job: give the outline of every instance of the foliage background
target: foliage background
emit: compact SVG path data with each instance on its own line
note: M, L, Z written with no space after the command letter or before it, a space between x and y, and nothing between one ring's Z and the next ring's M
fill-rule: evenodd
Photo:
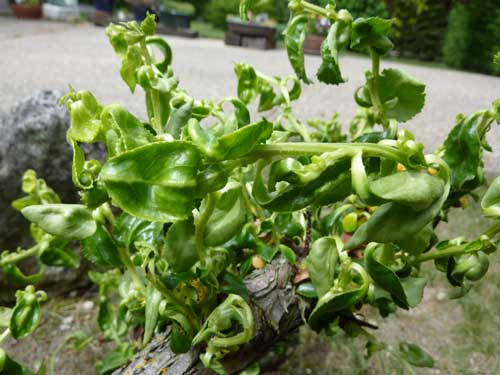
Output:
M500 67L493 65L493 55L500 50L500 0L337 0L337 8L348 8L355 17L368 16L392 17L395 21L395 31L393 37L397 55L406 58L443 63L450 67L483 73L500 75ZM208 23L216 29L225 30L226 16L238 13L239 0L187 0L195 7L197 19ZM286 0L260 0L259 10L266 13L280 25L286 23L289 17ZM329 0L312 0L319 5L326 5Z

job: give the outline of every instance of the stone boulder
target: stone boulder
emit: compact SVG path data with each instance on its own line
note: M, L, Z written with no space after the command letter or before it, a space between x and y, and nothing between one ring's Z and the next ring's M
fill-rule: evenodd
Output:
M21 179L25 170L30 169L35 170L39 178L43 178L61 197L62 201L66 203L78 202L78 197L71 178L72 150L66 140L66 133L69 127L69 116L65 107L58 105L58 100L63 94L57 91L44 90L36 93L32 96L22 100L11 109L10 113L0 116L0 187L0 249L12 249L25 242L28 231L28 224L22 216L11 207L11 201L23 195L21 188ZM93 157L101 159L105 152L96 145L89 150Z
M29 234L29 225L22 215L11 207L11 201L23 195L21 188L21 179L25 170L30 169L35 170L39 178L44 178L48 184L59 194L63 202L68 203L78 202L78 196L72 182L71 175L72 151L66 140L66 133L69 127L69 115L65 107L58 105L58 100L63 94L57 91L44 90L36 93L32 96L22 100L13 107L10 112L0 116L0 232L0 251L14 249L18 246L29 246L31 242ZM45 284L63 284L70 285L72 280L78 279L81 275L82 271L62 271L58 269L49 270ZM95 144L85 150L92 157L102 160L104 153L104 149Z

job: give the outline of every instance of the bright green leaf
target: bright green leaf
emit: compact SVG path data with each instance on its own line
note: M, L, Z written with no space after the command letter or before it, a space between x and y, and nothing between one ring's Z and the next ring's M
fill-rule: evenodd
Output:
M303 49L306 36L306 27L310 19L305 15L297 15L288 24L286 30L284 31L285 39L285 43L289 60L298 78L307 84L312 83L307 77L305 68L304 53Z
M127 212L142 219L151 221L168 222L185 219L189 216L193 208L193 197L197 182L196 178L199 162L199 155L196 149L188 143L176 141L174 142L157 142L129 151L109 160L103 167L100 176L115 204Z
M417 345L409 343L401 342L399 345L400 357L409 363L414 366L419 367L434 368L434 361L432 357L425 351Z
M85 239L81 242L83 255L91 262L96 265L104 267L122 267L122 262L120 259L116 245L106 228L102 225L98 225L96 232L92 236Z
M174 223L168 230L165 241L165 248L164 255L170 267L172 267L175 272L184 272L189 270L198 260L198 254L195 242L195 227L192 218L187 220Z
M338 261L339 255L335 239L330 237L322 237L314 242L310 251L306 259L306 266L316 290L317 294L320 298L327 293L329 289L333 287L335 276L335 271Z
M356 49L372 49L380 55L384 55L394 47L388 36L392 27L392 20L383 19L378 17L371 17L369 18L359 18L354 21L352 27L351 44L351 48Z
M92 235L96 230L97 226L90 211L84 205L68 204L47 204L43 205L34 205L23 208L21 212L26 219L36 224L42 229L48 233L66 239L83 239Z
M385 69L382 73L378 81L379 93L383 106L385 115L398 121L403 122L408 121L421 111L425 103L425 85L403 71L396 69Z
M27 286L25 291L19 290L16 293L16 304L12 312L9 328L12 336L16 339L21 339L29 335L36 329L40 322L41 318L41 313L39 301L33 286Z

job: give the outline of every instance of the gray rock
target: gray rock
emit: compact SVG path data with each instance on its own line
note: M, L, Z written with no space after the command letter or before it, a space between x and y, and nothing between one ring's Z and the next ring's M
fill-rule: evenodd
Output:
M29 246L31 242L29 231L29 223L15 210L11 207L11 201L24 195L21 189L21 179L25 170L30 169L35 170L39 178L43 178L60 196L64 203L78 202L78 196L71 180L72 151L66 140L66 133L69 126L69 116L65 107L58 107L58 100L62 96L61 92L45 90L23 100L13 107L10 113L0 116L0 238L0 251L14 249L18 246ZM59 268L48 268L42 286L56 292L65 291L76 285L81 284L82 276L86 273L84 269L70 271ZM91 157L103 160L104 150L97 145L93 145L86 150ZM13 293L4 287L0 273L0 300L9 300ZM29 262L23 268L29 273L36 272L36 265Z
M69 116L65 107L58 106L58 100L62 96L62 92L45 90L23 100L13 107L10 113L3 115L0 121L0 184L0 233L0 249L12 249L21 244L25 245L28 231L28 224L24 218L11 207L11 201L23 195L21 188L21 179L25 170L34 169L39 177L44 178L47 182L61 197L63 201L69 203L78 201L78 197L71 180L72 151L66 140L66 132L69 127ZM90 149L91 156L102 159L103 152L96 146Z

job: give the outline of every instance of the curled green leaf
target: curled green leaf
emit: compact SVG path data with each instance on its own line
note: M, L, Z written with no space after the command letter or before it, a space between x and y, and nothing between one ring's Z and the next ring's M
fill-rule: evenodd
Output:
M161 73L166 73L168 69L172 62L172 52L169 44L162 38L158 36L147 36L145 40L146 44L150 49L155 48L161 53L163 59L155 60L154 63L155 65Z
M380 259L384 254L384 252L393 251L389 245L384 245L378 246L375 244L371 244L364 250L364 256L366 268L372 279L382 288L389 292L397 305L405 309L409 308L408 300L401 281L394 271L382 263Z
M118 267L122 266L122 262L120 259L117 247L111 236L104 225L99 225L95 233L81 242L83 254L89 261L96 265L104 267Z
M220 374L226 374L225 370L223 366L219 361L225 354L236 350L251 339L254 331L254 322L252 312L246 301L240 296L231 293L220 305L216 307L208 317L198 333L192 341L193 345L198 345L206 342L207 346L205 352L199 356L201 360L207 368L211 368Z
M174 142L156 142L131 150L111 159L103 166L100 177L105 184L114 203L127 212L142 219L151 221L168 222L186 219L192 211L194 194L197 182L197 174L199 162L199 154L195 147L185 142L176 141Z
M36 293L33 286L29 286L23 291L19 289L16 293L16 304L12 312L9 328L12 336L16 339L21 339L27 336L35 330L40 323L41 313L39 299L43 299L40 295Z
M183 221L179 221L173 224L168 230L165 241L164 255L170 267L176 272L187 272L198 260L198 254L195 242L195 226L192 218Z
M378 179L370 183L370 189L378 198L388 201L392 201L410 207L414 210L419 211L423 210L427 208L444 194L445 185L442 179L424 173L405 171L406 172L397 173Z
M394 47L388 36L391 30L393 21L384 19L377 17L371 17L369 18L359 18L354 21L352 27L351 44L351 48L356 49L365 49L370 48L380 55L384 55Z
M90 211L84 205L68 204L46 204L44 205L34 205L23 208L21 212L26 219L36 224L47 233L66 239L83 239L93 235L96 230L97 226Z
M328 237L322 237L314 242L309 254L306 259L306 266L316 291L317 296L320 298L333 286L335 277L335 271L338 261L339 256L336 242L334 238Z
M434 361L432 357L428 353L418 346L419 345L403 342L401 342L399 346L400 355L402 359L414 366L418 367L422 367L433 368L434 366Z
M314 309L309 317L308 323L313 330L319 331L332 320L332 315L342 310L348 309L361 300L365 296L368 291L369 285L369 277L363 267L354 263L351 266L351 270L355 272L360 279L358 284L347 290L338 290L334 288L331 289L319 299Z
M497 177L491 184L484 196L481 202L481 207L484 215L488 217L492 217L496 218L500 217L500 177Z
M289 22L285 31L284 30L285 39L285 43L289 60L298 78L307 84L312 83L307 76L305 68L304 53L303 49L306 36L306 26L310 19L304 14L296 16Z
M339 160L335 158L330 159L327 155L320 157L313 159L313 163L304 166L298 161L291 159L284 160L271 165L271 169L266 181L263 169L266 165L264 161L259 163L255 177L252 193L259 204L267 209L278 212L293 212L314 204L327 204L339 201L351 194L352 190L351 181L350 164L349 160Z
M188 123L188 131L193 143L199 148L201 152L211 159L219 160L240 158L252 151L256 145L263 142L269 138L273 129L273 124L265 119L253 124L247 125L237 130L217 138L210 130L203 129L196 119L191 119Z
M236 235L242 228L246 221L246 215L245 204L242 190L242 186L238 183L229 183L222 190L215 193L216 204L214 210L207 223L205 234L205 244L208 246L215 246L220 245L226 242Z
M342 76L339 65L339 52L348 45L351 31L352 18L348 12L342 9L338 14L338 18L337 19L330 28L329 32L322 44L321 49L322 63L318 71L317 76L320 81L329 84L337 85L346 81Z

